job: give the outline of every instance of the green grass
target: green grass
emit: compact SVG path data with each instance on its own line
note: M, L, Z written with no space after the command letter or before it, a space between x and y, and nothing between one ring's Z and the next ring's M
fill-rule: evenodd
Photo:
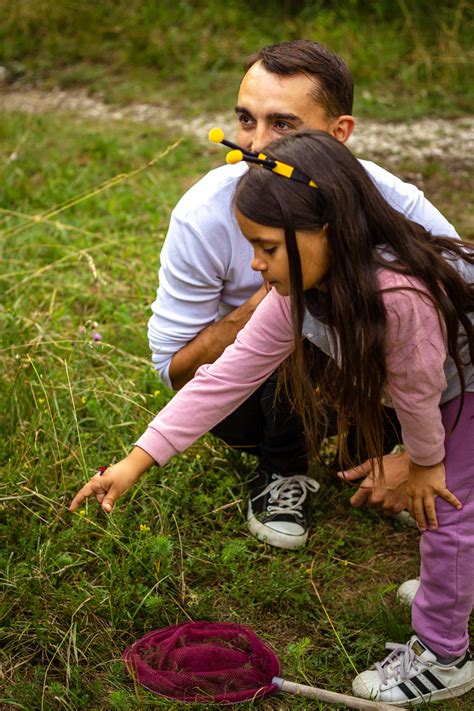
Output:
M349 64L356 82L356 113L393 119L426 114L458 115L473 111L474 99L472 84L473 36L472 5L464 0L438 2L434 13L430 0L374 0L370 3L353 0L344 3L327 0L285 1L228 0L225 4L214 0L178 0L174 2L107 0L83 0L79 3L68 0L0 0L0 62L7 68L9 79L67 87L85 86L104 95L109 101L121 103L138 99L147 102L169 100L183 114L197 114L203 110L214 111L233 102L240 77L244 58L264 45L283 40L307 38L323 42L339 53Z
M395 604L396 585L418 573L417 534L370 512L351 510L348 501L351 492L324 472L316 473L323 485L314 502L310 543L302 552L284 552L261 545L247 534L245 524L247 485L254 464L207 436L162 470L155 470L106 518L92 501L74 516L66 510L72 496L98 465L121 457L171 395L158 382L149 362L146 323L155 288L159 254L171 208L183 191L207 169L221 161L221 156L186 139L159 158L177 138L152 128L121 123L106 125L71 116L29 117L4 114L0 126L2 272L0 286L2 392L0 451L4 583L1 708L10 709L127 710L178 707L132 684L121 663L122 650L147 631L191 618L247 622L278 652L285 677L336 691L349 691L353 671L335 636L316 596L313 581L352 660L359 670L382 657L385 640L404 641L410 632L408 611ZM324 708L318 704L279 695L241 708L286 709ZM441 711L469 710L474 700L473 694L437 707Z

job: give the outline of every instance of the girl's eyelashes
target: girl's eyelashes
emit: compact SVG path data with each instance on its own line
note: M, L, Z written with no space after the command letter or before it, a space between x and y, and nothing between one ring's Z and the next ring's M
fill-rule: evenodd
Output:
M272 246L272 247L263 248L262 251L266 254L272 254L276 251L277 247L276 246Z

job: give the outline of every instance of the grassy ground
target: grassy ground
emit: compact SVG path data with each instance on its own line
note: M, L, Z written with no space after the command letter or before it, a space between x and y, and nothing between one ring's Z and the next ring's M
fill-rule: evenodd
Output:
M0 197L2 228L1 324L2 406L0 460L3 474L0 495L3 517L3 560L5 583L2 662L4 687L0 701L4 709L128 709L177 708L174 704L133 686L120 661L125 647L149 630L188 619L215 619L248 623L277 650L286 677L337 691L349 691L353 663L360 671L383 655L384 641L404 641L410 633L409 613L394 602L397 585L418 572L417 534L373 513L350 510L350 491L323 471L315 473L324 485L315 499L310 544L301 552L283 552L261 545L245 532L246 487L253 465L208 436L161 471L154 470L108 519L91 503L74 517L66 511L72 495L99 465L121 457L170 395L158 382L149 364L146 323L156 284L155 272L170 210L182 191L221 158L186 140L172 148L174 138L153 128L119 123L108 126L72 117L34 117L4 115L0 124ZM324 708L318 704L279 696L241 708L288 709ZM462 187L454 181L442 207L455 223L463 198ZM437 707L443 711L468 710L474 705L474 694ZM350 656L351 663L337 641L316 594L316 588ZM426 173L427 189L439 172Z
M232 105L244 58L258 48L277 41L307 38L323 42L339 53L349 63L357 85L356 112L365 115L403 119L428 113L452 116L474 111L474 98L472 78L473 44L473 5L466 0L438 0L434 13L431 0L351 0L343 3L329 0L229 0L224 3L213 0L178 0L174 2L154 2L150 0L81 0L80 4L72 0L0 0L0 63L6 67L8 80L62 87L85 86L103 94L108 101L122 102L140 97L145 102L171 100L181 113L195 114L205 110L215 110L216 96L226 105Z

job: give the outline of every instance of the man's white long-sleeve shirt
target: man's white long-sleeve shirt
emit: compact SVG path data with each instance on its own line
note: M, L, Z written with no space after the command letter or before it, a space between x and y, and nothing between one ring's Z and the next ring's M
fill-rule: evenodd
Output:
M182 197L173 211L167 236L162 249L157 297L152 306L152 315L148 324L148 336L154 364L161 380L167 387L172 387L169 375L171 357L204 329L240 305L259 289L263 282L260 274L253 271L250 265L254 251L241 233L232 208L233 197L238 181L248 168L245 163L220 167L209 172ZM373 162L361 160L362 164L388 203L408 218L420 224L433 234L457 237L455 229L415 186L404 182Z

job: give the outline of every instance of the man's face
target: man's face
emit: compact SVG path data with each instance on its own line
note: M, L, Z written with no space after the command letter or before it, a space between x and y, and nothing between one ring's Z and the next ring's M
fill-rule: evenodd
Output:
M251 67L242 80L235 109L238 122L237 141L242 147L256 151L260 151L271 142L294 131L308 129L322 130L333 134L337 121L328 119L322 107L317 104L312 96L315 88L315 81L303 74L288 76L281 76L269 72L258 62Z

